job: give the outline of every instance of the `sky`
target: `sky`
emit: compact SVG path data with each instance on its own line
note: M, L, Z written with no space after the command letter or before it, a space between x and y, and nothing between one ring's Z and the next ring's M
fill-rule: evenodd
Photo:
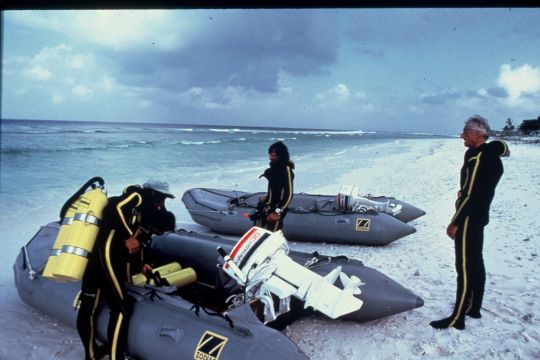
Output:
M479 114L487 118L493 129L501 129L509 117L517 125L524 119L538 118L540 112L540 8L400 9L273 9L83 10L14 10L2 12L2 95L1 118L6 119L30 119L132 122L284 127L376 131L406 131L443 134L458 134L468 116Z

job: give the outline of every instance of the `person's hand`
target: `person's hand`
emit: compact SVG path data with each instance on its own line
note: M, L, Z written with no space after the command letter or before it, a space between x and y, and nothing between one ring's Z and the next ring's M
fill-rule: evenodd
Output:
M279 215L274 212L273 212L268 215L267 214L266 220L269 222L275 222L279 220L280 219L280 215Z
M447 235L452 239L455 239L458 228L458 226L454 224L449 224L446 230Z
M153 269L152 268L150 265L145 263L142 268L141 271L145 276L151 275Z
M136 237L134 236L132 236L125 240L125 245L129 254L133 254L137 253L140 249L140 243Z

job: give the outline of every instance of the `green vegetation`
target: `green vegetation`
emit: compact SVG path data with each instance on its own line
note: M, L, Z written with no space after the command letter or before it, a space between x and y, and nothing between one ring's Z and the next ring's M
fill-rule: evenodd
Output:
M536 119L531 119L523 120L520 125L516 128L513 123L511 118L508 118L505 125L501 131L493 130L491 132L492 135L500 137L509 137L516 136L520 137L533 136L540 136L540 116Z

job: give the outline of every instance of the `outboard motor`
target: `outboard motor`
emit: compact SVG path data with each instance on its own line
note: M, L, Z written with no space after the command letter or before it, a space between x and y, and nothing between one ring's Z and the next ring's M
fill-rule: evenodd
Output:
M398 204L390 203L390 201L382 202L373 201L359 194L358 186L353 186L343 185L338 192L336 199L337 208L345 212L360 212L372 209L378 212L386 213L393 216L397 215L401 212L402 206Z
M341 271L341 266L336 267L327 276L323 277L297 263L288 256L289 248L281 231L273 233L258 227L252 227L239 241L232 250L229 256L222 247L217 248L224 261L223 270L240 285L245 289L243 302L259 299L264 306L264 323L272 321L278 316L290 310L290 297L293 296L303 301L305 308L311 307L334 319L358 310L362 305L362 301L353 295L360 293L361 280L355 276L350 277ZM345 289L340 289L333 284L339 276Z

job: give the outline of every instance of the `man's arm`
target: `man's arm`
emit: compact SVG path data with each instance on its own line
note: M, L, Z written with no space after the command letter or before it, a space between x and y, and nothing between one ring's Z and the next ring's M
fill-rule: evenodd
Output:
M279 208L283 211L288 208L292 200L293 196L293 177L291 168L288 166L286 166L286 173L284 186L282 190L283 192L283 196L281 202L280 200Z
M140 194L136 192L134 192L116 205L116 214L119 220L117 232L120 238L126 239L125 245L129 254L133 254L139 251L140 247L135 227L137 221L134 217L137 215L133 213L133 209L134 209L140 206L142 202L142 198Z

